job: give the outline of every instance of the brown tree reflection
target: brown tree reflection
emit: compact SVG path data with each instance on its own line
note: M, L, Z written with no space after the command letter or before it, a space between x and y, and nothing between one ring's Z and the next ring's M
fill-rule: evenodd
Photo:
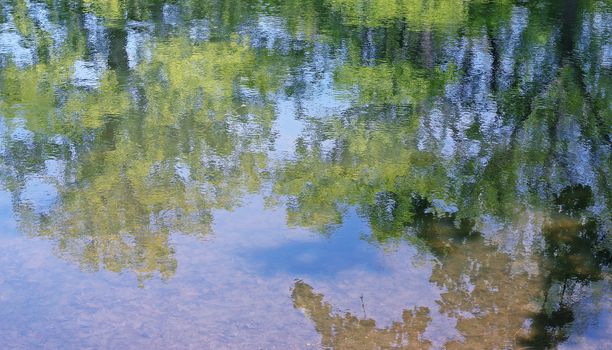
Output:
M460 336L441 343L433 345L451 349L484 349L555 348L577 331L571 327L576 319L588 320L591 316L575 308L588 297L592 284L602 280L610 263L609 243L601 228L602 223L593 219L585 209L592 205L593 197L590 187L574 186L563 190L557 200L560 212L547 215L529 212L505 229L510 247L497 240L502 233L489 237L478 231L473 220L458 218L454 215L440 216L427 210L431 204L415 196L410 207L413 222L403 231L412 236L411 240L430 253L433 265L429 281L441 290L436 311L421 307L403 313L403 323L395 323L390 328L378 329L374 320L360 318L352 314L340 315L304 282L297 282L292 295L295 307L304 310L321 336L323 346L336 349L352 347L362 349L403 348L398 339L418 339L414 348L423 348L433 344L422 336L432 319L443 316L456 320L455 329ZM605 298L605 293L590 301L595 305L601 304L597 299Z
M361 318L350 313L340 314L334 311L333 306L324 301L324 295L315 293L312 287L303 281L296 281L292 293L294 307L303 310L315 325L315 329L322 337L321 344L324 348L345 350L352 349L427 349L431 348L431 342L423 338L423 334L431 320L429 309L425 307L418 307L411 310L403 310L402 315L402 321L394 322L387 328L378 328L374 319Z

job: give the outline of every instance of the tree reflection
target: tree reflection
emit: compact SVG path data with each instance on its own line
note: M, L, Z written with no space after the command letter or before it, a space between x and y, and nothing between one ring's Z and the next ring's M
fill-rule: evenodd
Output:
M74 56L63 56L23 69L11 64L2 71L2 111L8 122L3 138L7 148L3 149L3 181L13 194L14 208L21 218L22 230L33 236L43 236L55 241L61 255L79 262L84 269L95 270L101 267L113 271L130 270L143 279L157 273L164 279L173 275L177 265L170 239L172 233L207 235L212 221L211 210L216 208L231 209L238 203L242 193L259 189L267 163L267 153L272 135L273 107L267 100L267 94L280 83L271 57L259 57L247 44L236 41L193 44L179 36L156 44L149 61L137 65L128 78L126 62L109 64L111 69L102 72L98 81L88 81L84 88L64 68L76 65ZM22 194L33 178L39 178L55 188L58 196L49 208L38 209ZM79 68L73 68L74 77Z
M532 316L534 321L531 333L521 339L521 345L549 348L553 347L566 340L570 334L570 326L576 317L573 308L591 284L603 279L605 273L603 269L612 262L609 243L609 237L601 235L600 223L585 211L593 203L593 193L589 187L578 185L565 188L556 199L556 203L560 209L559 213L553 216L544 226L542 230L545 241L544 256L545 269L546 273L543 304L540 312Z
M447 348L554 347L567 339L582 291L603 278L610 263L609 222L610 191L611 63L608 43L610 7L606 1L446 1L396 0L263 1L88 1L64 0L41 3L14 0L3 3L1 34L7 34L0 59L0 112L2 116L0 179L10 193L23 232L55 241L59 254L88 270L133 271L141 280L156 274L169 279L177 266L171 239L175 233L203 236L211 231L214 209L235 209L244 194L271 188L270 203L284 203L289 224L329 233L343 221L346 209L353 206L370 225L370 242L383 245L392 240L408 240L434 261L430 282L443 290L439 312L456 319L461 339L444 344ZM403 313L403 321L379 329L373 320L338 314L308 284L297 282L293 292L294 303L312 319L326 347L428 347L423 334L434 312L420 307ZM280 114L291 114L303 127L291 156L270 161L276 136L274 123ZM55 189L53 202L42 208L27 190L41 182ZM326 101L333 105L331 112L317 113L316 107ZM493 222L507 229L496 232L482 228ZM506 240L516 242L509 250L500 242Z
M437 312L456 320L456 329L461 337L435 345L450 349L481 348L555 348L569 337L573 321L578 317L584 319L591 316L582 314L578 316L575 307L588 296L591 283L601 280L610 261L609 247L605 237L597 237L599 223L568 214L591 200L589 188L579 186L564 189L558 201L571 201L561 205L564 219L553 216L529 221L532 225L541 222L542 237L530 242L528 228L512 225L503 230L516 230L512 248L505 248L492 236L486 236L475 229L474 220L458 219L455 215L441 216L426 211L432 203L416 198L412 200L412 222L404 231L422 247L430 252L433 263L430 279L441 291ZM385 330L375 329L375 320L363 320L351 314L343 316L332 312L332 306L322 301L324 296L312 292L312 287L298 280L292 294L295 307L304 310L321 336L323 346L331 348L350 348L351 344L363 344L360 349L402 348L396 340L410 338L399 334L413 334L410 339L419 339L416 348L432 345L423 336L430 320L437 313L418 306L414 312L404 311L403 326L397 323ZM379 334L388 335L389 330L396 332L396 337L389 341ZM417 331L404 328L407 324L420 326ZM424 321L415 323L411 317L424 317Z
M401 322L393 322L388 328L377 328L376 323L373 319L362 319L350 313L340 314L335 313L332 306L323 300L325 296L314 292L312 287L303 281L297 281L293 287L292 296L294 307L303 310L308 317L314 322L316 330L322 337L321 344L324 348L339 349L425 349L431 348L431 342L423 338L423 334L431 320L428 308L424 307L419 307L412 310L403 310Z
M456 329L464 339L446 342L445 348L453 349L474 348L515 348L517 338L526 330L525 325L532 312L539 310L535 300L541 297L542 280L540 272L530 259L535 257L527 255L521 247L521 241L513 253L504 252L496 245L488 241L478 232L473 229L473 222L462 220L458 228L451 219L436 219L430 214L424 214L417 219L417 236L425 241L437 258L429 281L444 291L439 302L440 312L457 320Z

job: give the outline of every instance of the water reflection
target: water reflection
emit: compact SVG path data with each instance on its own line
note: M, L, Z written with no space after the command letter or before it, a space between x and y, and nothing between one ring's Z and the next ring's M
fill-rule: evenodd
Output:
M429 205L417 200L414 206L417 210L413 223L406 231L420 242L422 248L429 251L434 261L429 280L442 291L437 302L437 312L456 320L456 329L460 336L441 343L431 342L424 333L431 318L430 309L417 302L414 311L404 310L402 314L403 323L393 323L390 328L378 329L374 320L351 314L341 315L306 283L302 281L296 282L293 292L294 306L303 310L315 324L315 329L321 334L323 346L333 348L358 348L357 344L369 344L364 348L427 348L431 346L449 348L519 348L523 347L556 348L570 337L575 316L574 307L589 297L589 303L602 304L600 298L606 298L605 293L592 299L589 289L593 283L601 280L605 273L601 268L610 264L610 253L595 234L597 225L592 219L580 220L573 216L528 219L530 225L540 222L543 238L537 237L534 241L525 236L533 233L519 223L501 229L497 234L517 228L518 240L509 252L494 241L497 237L484 234L475 230L474 222L466 219L458 220L454 217L440 218L423 210ZM569 207L576 209L576 204L584 200L584 194L571 193ZM564 191L562 197L573 191L590 191L584 188L569 188ZM598 315L579 315L582 321ZM560 204L566 210L571 210L565 204Z
M401 322L395 322L388 328L377 328L376 323L373 319L362 318L348 313L344 315L334 314L332 306L323 300L323 295L314 293L313 288L302 281L297 281L292 292L292 297L295 307L304 310L305 314L315 323L315 327L322 337L321 343L324 348L343 349L365 348L370 349L386 348L401 349L427 349L431 347L431 342L423 338L423 334L431 320L428 309L424 307L413 310L403 310Z
M610 144L612 52L609 42L612 11L604 0L519 1L257 1L59 1L3 0L0 23L0 182L10 209L2 209L3 220L17 222L18 231L36 243L38 238L51 243L54 254L88 272L78 276L96 281L107 272L135 275L141 288L160 288L158 278L170 287L197 289L203 285L180 274L183 265L196 275L197 268L178 258L177 240L192 241L191 259L223 246L213 259L233 263L214 266L234 280L221 285L219 293L232 294L250 279L260 279L277 289L292 286L294 307L304 310L322 339L322 347L501 348L608 345L600 330L611 326L604 311L609 292L610 237ZM359 306L341 314L313 290L326 289L326 296L342 294L338 278L357 295L366 283L379 295L390 285L409 296L384 296L406 311L393 317L382 304L375 306L390 323L360 314ZM244 227L254 224L245 211L253 201L266 201L251 214L263 221L282 218L282 223L250 238ZM215 227L221 216L230 215L242 229ZM241 347L258 329L234 337L230 346ZM16 276L34 273L20 265L12 265L5 275ZM409 285L396 285L412 267L419 266ZM287 312L287 301L275 294L277 315ZM434 300L423 304L414 294L426 290ZM216 313L223 316L224 302L216 299ZM300 348L305 345L281 340L285 346ZM22 243L20 254L27 254L28 243ZM275 342L258 338L266 348ZM26 288L11 282L6 289ZM97 283L103 293L113 288ZM253 300L260 312L265 302ZM21 290L27 299L37 294Z
M266 162L265 150L270 137L271 117L269 107L257 98L258 93L265 94L265 90L250 89L247 100L232 92L233 81L243 79L246 90L256 83L253 74L274 78L261 72L264 66L242 71L240 65L252 67L256 59L246 46L237 43L203 44L193 47L180 40L160 44L149 62L139 67L129 78L139 82L128 87L121 84L114 71L107 71L94 90L64 91L66 98L59 102L54 96L60 82L50 81L46 67L4 71L12 86L18 87L31 83L34 74L34 96L26 97L34 102L47 97L53 114L45 118L56 125L32 128L33 139L18 141L10 134L13 121L25 119L26 124L40 121L39 109L44 106L35 103L16 106L11 112L19 115L12 118L6 132L7 143L13 146L6 152L4 162L10 165L15 206L34 236L44 235L57 241L62 253L79 261L84 267L96 269L101 265L113 271L129 269L143 275L157 272L168 278L175 268L172 250L168 245L168 236L173 232L205 234L210 230L210 208L230 208L235 205L241 191L258 189L261 171ZM54 165L42 164L37 172L52 172L45 181L54 185L58 198L43 212L32 212L20 197L20 189L27 185L31 172L27 163L44 162L50 156ZM192 65L194 70L179 69L171 60L182 57L183 66ZM28 89L20 88L17 93L25 93Z

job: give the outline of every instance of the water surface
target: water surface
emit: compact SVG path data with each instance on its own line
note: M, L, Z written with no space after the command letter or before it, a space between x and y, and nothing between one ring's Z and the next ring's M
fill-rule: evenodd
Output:
M612 348L610 252L612 89L612 6L608 0L517 1L501 0L141 1L1 0L0 19L0 349L320 349L427 349Z

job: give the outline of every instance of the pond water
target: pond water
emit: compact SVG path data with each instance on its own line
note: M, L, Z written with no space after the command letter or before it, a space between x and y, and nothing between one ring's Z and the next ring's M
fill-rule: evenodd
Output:
M288 0L284 1L0 0L0 349L469 349L612 348L611 260L612 4L609 0Z

